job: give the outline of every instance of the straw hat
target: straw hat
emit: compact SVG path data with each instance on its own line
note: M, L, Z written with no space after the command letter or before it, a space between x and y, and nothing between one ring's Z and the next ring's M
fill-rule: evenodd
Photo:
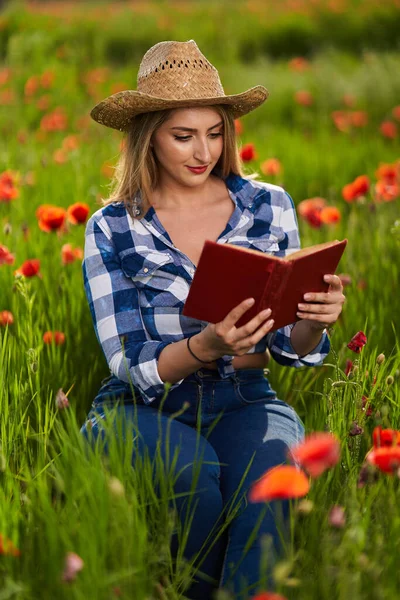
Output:
M136 114L178 107L215 105L220 104L231 105L235 119L244 115L261 105L268 97L269 93L263 85L257 85L242 93L233 95L225 95L217 70L200 51L194 40L184 42L166 41L157 43L146 52L141 61L137 78L137 90L127 90L115 93L97 104L90 113L91 117L100 124L122 131L126 129L131 120Z

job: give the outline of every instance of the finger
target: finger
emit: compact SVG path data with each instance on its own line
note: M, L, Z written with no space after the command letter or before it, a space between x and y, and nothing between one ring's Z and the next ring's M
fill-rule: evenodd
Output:
M238 305L233 308L227 315L223 321L224 325L230 330L233 326L246 311L254 305L254 298L251 303L249 297L242 302Z
M326 293L316 293L318 292L308 293L304 294L303 298L307 303L314 302L319 302L323 304L328 304L343 303L345 299L344 295L340 292L328 292Z
M271 309L266 309L257 314L256 316L247 323L241 327L237 329L236 334L236 339L240 339L252 334L257 327L267 319L270 318L271 313Z
M297 316L301 319L306 320L317 321L321 323L325 323L330 324L335 323L338 317L337 313L319 314L315 313L297 312Z
M333 312L332 307L332 305L326 304L319 304L303 303L299 303L298 306L299 311L307 313L328 314Z
M343 288L342 282L338 276L333 274L326 274L328 275L324 275L324 281L329 283L329 290L327 291L334 292L341 292Z
M252 347L256 344L272 329L274 325L274 319L269 319L261 326L260 326L258 330L250 336L242 340L241 344L238 349L242 350L246 349L247 350Z
M314 292L306 293L303 297L305 301L313 301L325 303L330 304L334 303L338 300L337 295L344 298L343 293L342 295L343 287L342 282L338 276L328 274L324 276L324 280L329 283L328 292L320 292L322 293Z

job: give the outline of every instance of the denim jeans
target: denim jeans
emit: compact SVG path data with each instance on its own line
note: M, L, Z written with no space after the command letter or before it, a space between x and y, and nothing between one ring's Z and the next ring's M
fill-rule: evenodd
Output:
M146 405L135 388L135 401L128 386L112 375L104 380L81 431L87 438L87 424L90 419L95 438L98 419L104 418L104 406L117 402L117 411L125 411L126 416L132 419L135 407L139 436L138 450L141 454L146 446L151 458L155 454L161 422L163 440L169 422L169 452L166 456L165 444L161 448L163 459L173 456L177 447L179 452L176 468L180 473L173 489L177 494L190 491L193 474L192 466L200 454L202 459L195 497L198 501L184 554L189 560L198 552L216 523L221 524L225 508L229 505L252 458L253 460L238 494L239 509L227 529L214 544L198 569L214 579L214 585L196 575L190 588L184 595L193 600L211 600L214 589L221 587L232 592L235 600L246 600L262 590L257 585L261 577L260 562L262 551L262 538L269 534L272 542L267 585L272 586L271 572L273 562L282 550L282 527L288 524L288 501L275 501L268 503L252 503L247 500L248 488L270 468L287 462L287 449L304 438L304 426L294 409L278 397L265 377L263 369L239 369L227 379L221 379L217 371L202 368L184 379L180 385L169 393L160 409L161 397ZM179 518L184 519L187 501L184 494L176 500ZM259 526L253 542L244 556L243 551L253 530L260 520ZM188 408L180 415L171 417L172 413L180 410L186 401ZM247 586L254 586L246 593L241 591ZM171 553L176 552L173 539Z

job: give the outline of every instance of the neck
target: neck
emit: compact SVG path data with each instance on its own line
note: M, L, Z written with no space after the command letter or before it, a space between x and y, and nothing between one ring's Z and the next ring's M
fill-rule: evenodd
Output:
M205 205L213 202L215 193L216 181L217 177L211 174L203 184L192 187L191 186L183 187L175 182L171 181L166 182L160 181L158 186L152 192L150 203L156 209L175 211L185 211L196 210L200 208L204 208Z

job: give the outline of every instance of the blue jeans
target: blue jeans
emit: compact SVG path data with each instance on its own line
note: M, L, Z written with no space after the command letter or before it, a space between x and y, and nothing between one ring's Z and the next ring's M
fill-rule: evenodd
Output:
M194 463L200 454L202 460L194 499L198 500L186 547L183 553L189 560L198 552L216 523L221 524L224 511L231 502L249 462L253 459L237 497L241 502L238 512L203 560L198 570L214 579L214 585L197 575L185 596L194 600L211 600L213 590L220 586L232 591L235 599L244 600L258 591L257 583L264 574L260 570L260 560L262 551L261 538L269 533L272 541L270 566L282 550L281 537L288 522L288 501L276 501L268 503L250 503L247 499L248 488L270 468L287 462L287 449L304 438L304 426L294 409L283 401L278 399L261 369L239 369L227 379L221 379L217 371L202 368L185 378L181 384L169 393L160 409L161 397L147 406L136 389L134 401L128 385L113 376L104 379L88 416L88 420L92 419L92 431L95 437L98 431L97 420L104 417L104 404L118 406L117 411L125 411L127 418L132 419L135 406L139 436L138 452L143 453L145 446L151 458L155 456L161 422L163 444L161 449L164 462L167 456L173 457L177 447L179 452L176 468L179 473L174 489L177 494L187 492L175 500L180 519L185 519L187 500L193 477ZM247 553L243 557L243 551L251 533L259 521L259 528ZM181 409L184 401L190 405L181 415L171 418L171 414ZM168 421L169 425L169 451L166 456L165 441ZM80 430L87 437L87 420ZM173 556L177 549L174 539L171 551ZM270 567L267 586L272 586ZM247 586L254 586L247 593L241 592Z

